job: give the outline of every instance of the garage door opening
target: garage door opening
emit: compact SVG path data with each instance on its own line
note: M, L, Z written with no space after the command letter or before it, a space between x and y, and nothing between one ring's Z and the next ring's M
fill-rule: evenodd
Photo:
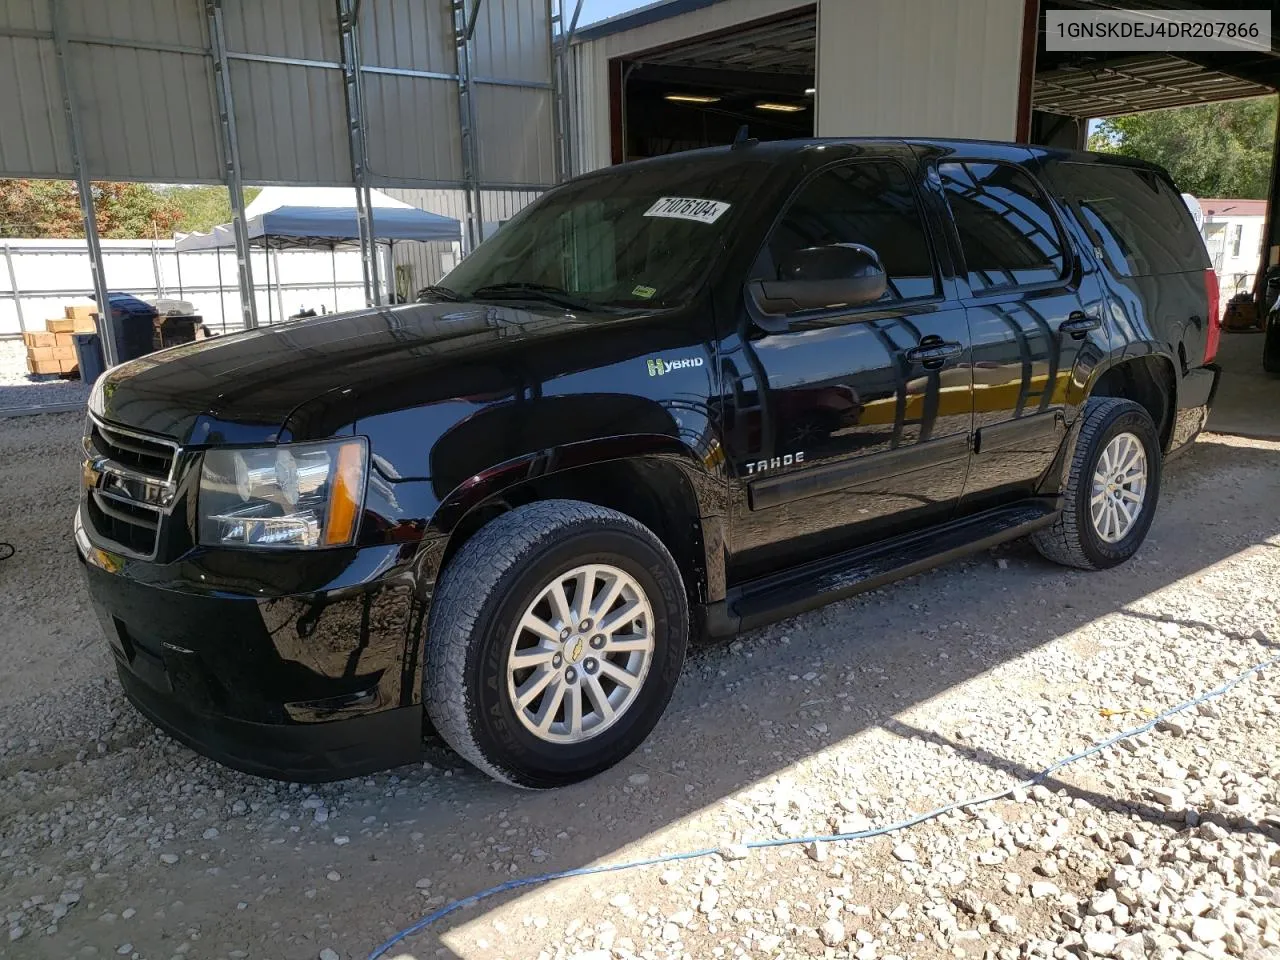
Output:
M812 136L815 131L814 91L817 8L811 5L779 16L745 23L728 30L701 35L610 61L610 79L613 163L731 143L744 124L750 137L767 140Z

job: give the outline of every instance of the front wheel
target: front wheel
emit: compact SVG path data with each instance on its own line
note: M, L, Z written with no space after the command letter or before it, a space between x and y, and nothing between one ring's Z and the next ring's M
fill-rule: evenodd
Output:
M551 500L517 508L491 521L463 545L444 570L433 599L425 655L424 702L428 716L448 745L490 776L522 787L553 787L585 779L617 763L637 747L657 723L677 684L689 633L687 600L679 571L667 549L648 528L622 513L579 501Z
M1162 454L1154 423L1145 407L1123 398L1096 398L1089 400L1078 422L1073 454L1067 469L1063 514L1056 523L1033 534L1032 541L1042 555L1061 564L1086 569L1104 569L1125 562L1138 550L1152 523L1158 499L1161 472Z

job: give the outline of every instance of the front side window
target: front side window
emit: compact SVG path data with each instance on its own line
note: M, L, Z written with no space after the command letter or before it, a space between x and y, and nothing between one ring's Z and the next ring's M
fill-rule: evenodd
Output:
M1057 226L1044 198L1029 175L1009 164L975 161L939 163L938 170L959 237L970 287L975 294L1054 281L1063 276L1066 259Z
M681 166L667 164L582 179L551 191L529 205L446 276L434 292L466 299L545 299L586 310L598 309L676 306L691 299L725 245L738 215L748 206L767 169L765 163L736 160L731 163Z
M842 243L857 243L869 247L880 256L889 281L882 300L901 300L937 295L938 289L931 253L918 202L905 169L891 160L857 161L816 175L800 192L774 230L754 270L757 279L779 279L778 269L792 253L804 248Z

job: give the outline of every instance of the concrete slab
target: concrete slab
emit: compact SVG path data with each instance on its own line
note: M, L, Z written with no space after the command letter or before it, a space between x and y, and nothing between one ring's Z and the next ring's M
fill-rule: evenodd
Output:
M1218 357L1223 373L1207 427L1209 431L1263 439L1280 439L1280 376L1266 373L1261 366L1262 333L1232 333L1224 332Z

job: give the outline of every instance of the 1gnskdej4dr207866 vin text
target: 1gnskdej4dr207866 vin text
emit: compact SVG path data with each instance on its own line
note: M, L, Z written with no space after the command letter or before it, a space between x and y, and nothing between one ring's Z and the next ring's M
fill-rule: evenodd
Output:
M578 178L541 196L415 303L295 322L171 349L109 370L91 395L75 543L125 691L136 707L175 737L234 767L282 778L327 780L413 761L433 734L481 769L512 784L544 788L580 780L615 764L650 734L673 692L690 637L730 635L865 590L960 554L1028 534L1046 557L1080 568L1111 568L1137 551L1156 512L1163 461L1200 431L1216 386L1217 290L1202 242L1176 188L1160 168L1114 157L966 141L820 140L738 145L623 165Z

